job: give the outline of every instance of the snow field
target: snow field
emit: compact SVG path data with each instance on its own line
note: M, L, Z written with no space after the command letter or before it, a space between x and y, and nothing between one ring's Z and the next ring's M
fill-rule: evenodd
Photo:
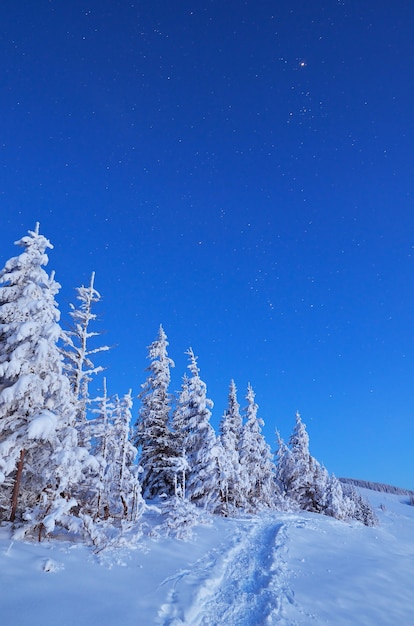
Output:
M407 497L361 490L374 506L380 521L380 526L368 528L356 523L341 523L309 513L301 513L302 527L291 527L289 566L292 572L296 601L303 610L314 618L312 622L306 621L297 623L334 624L338 626L354 624L361 626L408 626L414 623L414 507L409 507ZM385 511L380 510L379 505L385 506Z
M138 540L126 535L122 543L96 553L82 545L57 540L39 543L11 542L9 526L0 527L0 601L1 623L17 626L88 626L98 623L102 626L278 626L309 626L327 624L335 626L411 626L414 621L414 507L408 506L407 497L364 491L374 507L381 523L378 527L368 528L356 522L346 523L312 513L276 513L235 519L213 518L211 526L196 526L193 539L185 542L157 535L156 526L161 521L153 511L146 515L148 532Z

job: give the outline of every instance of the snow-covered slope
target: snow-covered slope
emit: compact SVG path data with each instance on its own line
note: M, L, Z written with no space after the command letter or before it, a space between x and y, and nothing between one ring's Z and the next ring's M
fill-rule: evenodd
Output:
M414 507L408 505L407 497L362 490L373 504L380 522L378 527L368 528L356 523L343 523L327 517L306 513L295 514L281 513L237 519L215 518L210 526L197 526L194 538L188 542L162 537L142 537L133 550L128 544L102 551L98 554L81 545L59 541L39 544L10 542L8 527L1 528L0 547L0 607L1 623L16 626L86 625L97 624L101 626L197 625L256 626L263 624L393 625L406 626L414 623ZM154 524L153 513L148 522Z

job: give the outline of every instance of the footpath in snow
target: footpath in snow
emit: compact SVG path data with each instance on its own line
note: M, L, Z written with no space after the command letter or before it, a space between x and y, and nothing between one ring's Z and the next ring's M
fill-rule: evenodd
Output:
M406 497L366 491L380 520L380 527L367 528L355 522L351 524L308 513L292 514L277 513L237 519L215 518L211 525L196 527L193 540L185 542L163 537L144 537L132 548L128 543L96 554L85 546L55 541L38 544L10 542L7 526L0 529L0 603L1 623L17 626L65 626L98 624L102 626L233 626L304 625L408 626L414 623L414 507L408 506ZM154 517L148 516L149 525L155 523Z
M270 624L280 622L285 604L292 603L293 594L288 586L284 554L286 542L286 524L277 521L273 515L238 522L235 528L231 544L214 548L204 557L195 563L191 569L180 571L163 582L171 587L166 603L161 607L157 623L164 626L170 625L187 624L191 626L221 624L249 625L254 624Z

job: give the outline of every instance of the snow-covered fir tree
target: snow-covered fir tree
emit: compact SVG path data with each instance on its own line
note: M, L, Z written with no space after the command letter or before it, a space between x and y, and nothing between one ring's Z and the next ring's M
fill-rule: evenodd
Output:
M243 425L240 413L240 406L237 400L237 390L234 380L231 380L228 398L228 406L222 417L220 424L220 438L223 450L223 472L225 479L225 495L227 507L236 508L242 506L243 498L241 479L240 452L240 445Z
M171 424L172 430L173 458L172 468L174 476L174 494L182 498L186 498L186 476L189 471L189 467L185 448L186 428L189 400L189 378L186 372L183 376L181 389L177 396L176 404L173 412Z
M263 420L257 416L258 406L255 401L255 395L252 387L249 383L246 397L247 403L245 414L246 420L243 427L240 443L240 454L241 478L243 493L243 507L250 512L255 512L265 508L274 508L278 490L275 479L275 469L270 448L261 432L264 425Z
M81 504L76 498L77 488L85 471L95 463L84 448L79 447L75 427L75 403L68 379L63 373L62 356L56 344L63 334L59 322L60 315L54 298L59 289L58 283L42 269L49 261L45 250L52 248L50 242L40 234L38 223L35 230L15 243L24 249L22 254L9 260L0 274L0 486L3 519L24 520L27 533L36 529L39 539L43 531L52 532L56 523L70 524L72 510L79 509Z
M342 485L334 475L329 475L325 467L318 462L309 452L309 436L298 412L295 425L287 447L278 434L279 449L277 455L277 463L276 476L283 494L302 509L328 515L340 520L351 519L357 519L367 525L375 525L375 515L370 506L351 485Z
M301 509L314 511L314 500L313 496L315 483L315 463L309 452L309 438L305 425L302 421L299 413L297 411L295 425L289 441L290 453L284 457L284 466L280 473L283 477L284 484L283 485L285 493L291 498L296 501Z
M282 443L282 447L278 453L277 477L286 496L295 502L302 509L320 513L325 511L329 475L325 468L309 453L309 435L299 413L297 411L295 425L289 441L289 449Z
M109 350L107 345L91 347L90 342L101 333L90 330L90 324L96 320L97 316L93 311L93 307L101 300L101 296L94 286L95 275L93 271L88 287L82 286L76 289L79 306L70 305L70 315L73 321L73 328L65 333L65 342L67 347L62 351L65 357L65 368L70 381L73 393L77 401L76 424L81 442L88 445L90 436L87 419L87 411L90 400L89 395L89 384L93 376L103 371L103 366L95 366L92 361L93 355Z
M352 518L357 520L368 526L376 526L378 522L376 515L370 504L355 488L352 484L341 483L341 487L344 495L344 501L346 509L346 518Z
M135 462L137 451L131 440L131 427L130 429L132 403L131 392L120 399L117 395L109 397L107 391L106 379L104 377L103 386L103 394L97 401L98 407L94 409L95 416L93 420L94 424L93 452L99 464L99 470L89 496L90 508L90 514L94 519L105 520L121 520L136 521L142 514L144 506L139 479L139 468Z
M201 380L197 360L191 347L187 352L190 361L188 367L191 375L185 379L185 384L178 400L175 419L175 428L178 423L182 434L181 443L189 469L186 474L186 496L190 501L207 509L212 512L220 512L222 508L224 497L221 484L220 459L222 455L220 444L210 423L212 402L207 396L206 384Z
M140 452L140 463L142 470L141 482L144 497L150 499L163 493L171 496L174 492L174 472L172 468L174 457L172 437L170 427L171 398L169 393L170 375L170 368L174 366L174 362L168 356L167 348L168 344L167 337L161 325L157 339L148 347L148 357L151 362L147 369L149 375L146 381L142 386L142 390L139 396L141 404L135 430L134 442Z
M125 519L131 521L136 521L140 516L144 508L144 503L141 493L141 487L138 477L138 467L134 462L137 455L137 450L130 440L131 428L131 411L133 403L131 391L120 399L115 395L111 434L108 441L107 472L110 477L110 503L109 507L111 516Z
M355 497L356 503L354 518L366 525L367 526L375 526L378 524L378 520L373 509L368 501L358 492L356 499Z
M343 491L340 483L333 473L326 481L325 504L323 511L326 515L339 519L344 519L354 516L354 511L352 511L345 501Z
M112 436L112 425L111 418L114 407L107 393L107 381L104 376L103 380L102 395L94 399L95 408L92 408L93 418L90 420L93 425L93 436L91 439L91 452L97 460L98 466L95 479L92 484L87 486L88 492L89 511L93 519L108 519L109 515L109 502L108 495L110 490L109 477L107 470L109 449L110 445L109 442Z
M328 505L328 490L330 478L329 474L325 467L312 457L314 470L314 483L311 489L311 494L313 505L313 511L326 514L326 509Z
M290 474L291 475L293 464L293 460L291 451L288 446L282 438L279 431L276 429L276 440L277 444L275 464L275 480L281 499L283 500L284 506L290 509L298 508L297 502L287 494Z

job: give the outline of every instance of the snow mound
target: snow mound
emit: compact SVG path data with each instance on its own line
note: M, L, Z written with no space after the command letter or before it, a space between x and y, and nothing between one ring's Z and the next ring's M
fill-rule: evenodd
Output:
M49 411L44 411L31 421L28 427L28 439L46 440L50 439L53 434L55 433L58 421L56 415Z
M52 559L47 559L43 562L42 569L45 572L49 572L54 573L64 569L64 565L55 561Z

